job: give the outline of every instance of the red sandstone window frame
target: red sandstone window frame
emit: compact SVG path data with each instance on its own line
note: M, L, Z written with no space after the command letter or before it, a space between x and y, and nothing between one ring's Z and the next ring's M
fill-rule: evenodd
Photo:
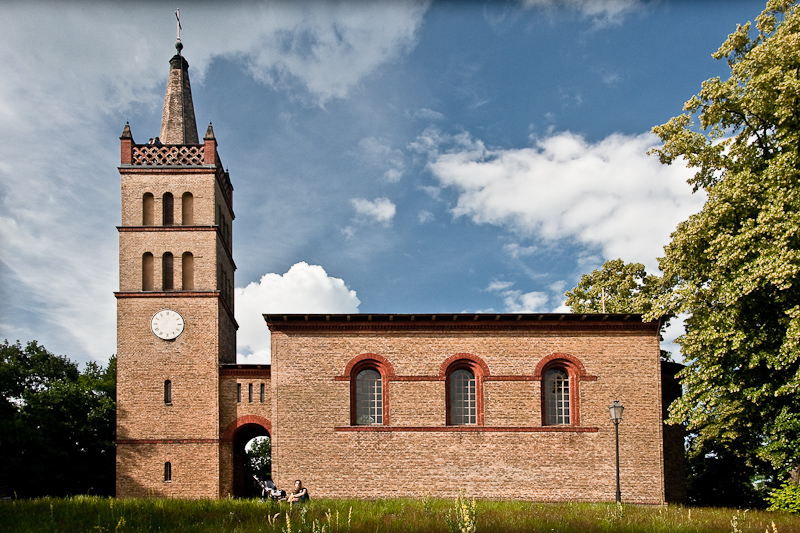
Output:
M380 426L387 426L390 424L389 395L389 383L391 379L395 377L394 370L390 362L385 358L377 354L371 353L365 353L357 356L349 361L341 378L350 382L350 425L363 427ZM382 422L378 424L365 425L361 424L357 424L357 396L356 391L357 383L357 377L360 372L367 369L372 369L377 371L381 377Z
M580 382L585 381L595 381L597 377L586 374L585 368L579 359L568 353L552 353L544 358L538 363L534 372L534 379L540 381L541 425L549 427L563 427L580 426ZM569 405L570 423L553 425L547 423L546 411L547 405L545 386L545 377L548 371L557 369L562 370L569 376Z
M464 369L471 371L475 379L475 411L476 424L457 424L464 425L484 426L484 388L483 384L486 377L490 375L489 369L485 362L480 358L472 354L460 353L450 357L442 364L439 375L445 380L446 426L456 426L452 423L451 416L451 376L455 371Z

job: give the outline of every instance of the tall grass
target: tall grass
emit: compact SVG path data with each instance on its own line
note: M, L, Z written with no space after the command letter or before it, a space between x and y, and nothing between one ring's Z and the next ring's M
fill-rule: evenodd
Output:
M314 500L300 506L268 501L237 499L187 501L182 500L137 499L119 500L98 497L81 496L65 499L51 498L0 501L0 531L17 532L56 533L83 532L104 533L181 531L186 532L344 533L406 532L411 531L445 533L449 531L468 531L480 533L519 532L591 533L596 532L662 533L785 533L800 532L800 516L777 512L690 508L679 506L643 506L594 503L563 503L553 504L516 501L468 501L462 497L455 501L423 497L419 499L394 499L370 501L330 499Z

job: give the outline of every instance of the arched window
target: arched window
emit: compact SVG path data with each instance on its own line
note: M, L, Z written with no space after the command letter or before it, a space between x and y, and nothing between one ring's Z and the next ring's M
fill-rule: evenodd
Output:
M569 374L562 368L556 367L546 371L544 377L544 401L545 425L569 425L571 422L570 409L570 381Z
M355 390L356 394L355 425L383 424L383 386L381 374L375 368L365 368L358 372L356 377Z
M164 402L167 406L172 404L172 388L170 380L165 380L164 385Z
M471 354L457 354L447 359L441 366L439 375L445 379L446 419L446 425L483 425L484 421L483 404L483 382L485 377L489 376L488 366L478 357Z
M190 252L185 252L182 256L182 290L194 290L194 267L193 254Z
M162 257L162 290L167 291L174 290L174 279L173 275L174 261L173 254L169 252L165 252Z
M171 464L169 461L164 463L164 481L169 483L172 479L172 471Z
M154 261L153 254L149 252L145 252L142 257L142 291L154 291Z
M448 375L448 403L449 419L448 424L453 425L477 424L477 400L476 379L474 374L470 369L464 368L459 368Z
M146 226L154 225L154 196L152 193L148 192L143 195L143 205L142 224Z
M162 209L163 213L162 220L162 225L167 226L174 224L174 198L172 193L167 192L163 195L162 202Z
M583 381L597 381L597 376L588 374L582 362L576 357L567 353L551 353L539 361L535 368L533 378L541 382L541 425L566 425L581 426L580 399L580 386Z
M189 192L185 192L182 197L182 225L186 226L194 224L193 199L193 195Z

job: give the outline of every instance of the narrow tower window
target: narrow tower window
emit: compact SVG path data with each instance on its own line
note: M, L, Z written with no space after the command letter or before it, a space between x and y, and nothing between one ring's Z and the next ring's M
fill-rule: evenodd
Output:
M165 380L164 385L164 402L167 406L172 404L172 389L170 380Z
M249 403L252 403L253 401L253 385L251 382L248 386L248 399Z
M154 291L154 261L153 254L149 252L145 252L142 257L142 291Z
M167 192L163 196L163 200L162 204L163 212L162 224L165 226L172 225L174 224L174 199L172 193Z
M167 291L174 290L174 279L173 274L174 262L173 253L167 252L162 255L162 290Z
M171 464L169 461L164 463L164 481L169 483L172 479L172 471Z
M154 196L151 192L146 192L143 197L143 207L142 224L146 226L150 226L154 224Z
M265 385L263 382L260 386L260 402L263 403L265 402Z
M241 383L237 383L237 402L240 403L241 403L242 399L242 388Z
M190 252L185 252L182 256L182 290L194 290L194 267L193 254Z
M189 192L185 192L182 197L182 225L186 226L194 224L193 199L193 195Z

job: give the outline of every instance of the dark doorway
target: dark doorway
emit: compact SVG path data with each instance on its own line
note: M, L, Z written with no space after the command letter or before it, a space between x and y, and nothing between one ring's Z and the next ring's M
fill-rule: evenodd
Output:
M233 492L234 496L252 498L261 496L261 490L253 478L253 474L249 466L249 460L245 450L249 442L257 437L270 437L269 433L266 428L258 424L251 423L243 425L237 429L233 439ZM266 481L262 477L261 481Z

